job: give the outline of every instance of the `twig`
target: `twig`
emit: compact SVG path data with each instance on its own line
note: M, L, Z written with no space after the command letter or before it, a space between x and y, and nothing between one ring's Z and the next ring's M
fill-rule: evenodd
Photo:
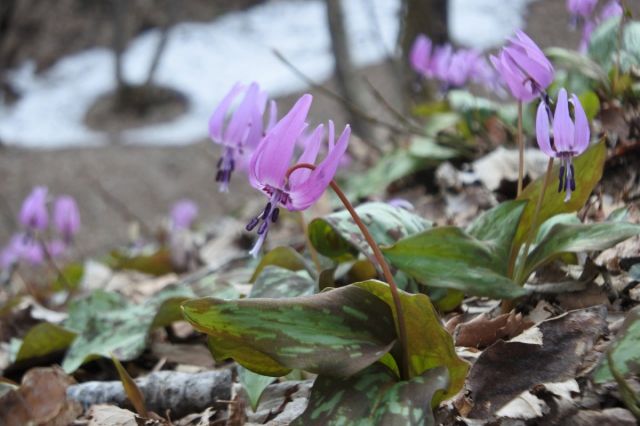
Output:
M373 84L364 76L363 79L369 87L373 95L389 112L391 114L399 121L405 124L409 128L415 129L415 132L420 134L424 133L416 125L406 118L405 114L399 111L388 102L387 100Z

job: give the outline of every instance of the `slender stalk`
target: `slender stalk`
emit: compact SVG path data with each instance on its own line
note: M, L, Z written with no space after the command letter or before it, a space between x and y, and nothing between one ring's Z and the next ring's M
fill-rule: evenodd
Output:
M322 270L319 258L317 252L311 243L309 236L307 224L304 215L303 211L298 211L299 222L305 237L305 243L306 247L309 253L319 275Z
M538 225L539 215L547 188L551 180L554 158L550 156L548 163L547 168L541 189L538 198L535 209L530 228L529 228L523 252L522 260L517 268L516 280L518 283L522 280L526 280L526 277L522 277L529 250L537 231Z
M38 238L38 241L40 244L46 260L49 266L56 272L58 279L60 279L68 292L71 293L72 291L72 287L70 283L62 271L55 262L48 249L45 242L42 238Z
M523 130L523 104L520 99L518 102L518 121L517 125L518 127L517 140L519 152L518 172L517 191L518 198L522 192L523 188L524 166L524 153Z
M409 379L409 365L406 326L398 288L395 282L389 266L385 260L383 255L368 229L359 216L351 203L335 181L333 179L330 184L331 187L345 207L362 233L373 252L377 262L382 270L385 279L389 285L396 313L395 318L397 330L402 351L402 360L399 366L401 378L405 379ZM292 167L288 170L286 175L287 179L296 170L303 168L314 170L316 166L306 163L301 163Z

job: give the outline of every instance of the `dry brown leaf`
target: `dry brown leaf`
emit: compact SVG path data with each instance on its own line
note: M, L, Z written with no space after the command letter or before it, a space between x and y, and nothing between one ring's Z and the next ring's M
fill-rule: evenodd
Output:
M488 313L481 314L466 323L459 324L455 329L454 336L456 346L483 348L488 346L500 339L507 340L518 335L523 331L533 325L533 322L523 318L522 314L512 311L507 314L502 314L492 319Z

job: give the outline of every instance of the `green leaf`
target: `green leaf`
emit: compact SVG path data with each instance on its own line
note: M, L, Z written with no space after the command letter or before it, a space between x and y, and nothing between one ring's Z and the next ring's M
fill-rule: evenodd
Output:
M317 377L312 389L308 405L304 413L292 422L291 426L325 426L352 425L356 426L377 425L411 425L430 426L436 424L430 402L436 393L447 386L447 374L445 369L433 369L408 381L397 382L394 374L383 365L377 363L347 379L337 379L321 375Z
M112 353L111 358L117 371L127 397L139 415L144 418L148 418L149 414L147 410L144 396L135 382L117 358Z
M148 334L153 327L165 325L174 320L181 319L178 308L180 303L188 297L193 297L191 290L186 287L177 287L171 286L164 289L142 305L133 304L119 294L97 291L86 299L73 302L69 309L69 317L65 323L66 327L77 332L78 336L71 345L62 364L63 369L68 373L73 372L84 363L99 357L110 357L112 352L119 360L128 361L134 359L144 351Z
M120 270L132 270L156 276L166 275L174 271L169 250L165 248L162 248L150 254L140 254L132 255L124 251L112 251L109 256L106 262L111 269Z
M344 210L312 221L308 226L309 238L316 249L321 254L338 261L350 260L357 257L358 252L365 254L369 258L373 258L373 253L348 211ZM371 233L375 241L380 245L392 244L400 239L431 227L431 223L404 209L380 202L370 202L359 206L355 209Z
M444 146L437 143L430 137L416 137L413 138L409 147L409 152L414 156L426 159L439 160L447 160L455 157L459 154L455 149Z
M523 295L527 292L505 276L506 268L506 260L488 246L456 227L439 227L405 238L392 246L383 248L383 253L394 266L415 278L418 282L431 287L440 287L460 290L472 295L500 298L515 298Z
M317 286L315 281L311 278L306 270L302 270L295 272L281 267L269 265L262 269L262 271L253 285L249 297L254 298L274 298L293 297L307 295L311 295L317 292Z
M259 374L274 376L281 376L296 368L319 374L347 376L363 369L384 355L395 343L395 327L389 307L377 297L353 285L343 287L310 296L276 299L256 299L252 298L230 301L208 298L189 300L182 305L185 317L197 329L209 335L210 348L217 360L232 358L245 367Z
M255 411L257 407L263 392L275 379L274 377L266 376L258 374L239 365L238 370L238 378L247 393L252 410Z
M631 237L640 234L640 225L618 222L608 223L584 224L567 224L559 223L553 226L527 258L524 270L523 278L527 277L536 269L552 260L563 253L570 252L574 253L593 250L603 250Z
M285 246L277 247L266 254L262 257L252 276L249 281L251 283L255 282L263 269L269 265L273 265L293 271L297 271L305 269L309 270L304 257L291 247Z
M480 240L490 244L494 249L497 255L506 260L510 251L515 234L523 212L528 200L514 200L502 203L480 215L467 229L468 234Z
M613 64L614 56L618 49L617 43L618 29L620 22L620 18L606 20L594 30L591 36L588 49L589 56L595 60L605 71L609 70Z
M52 291L73 290L78 288L84 275L84 264L80 262L75 262L68 264L63 268L62 267L61 272L64 277L57 277L52 286ZM66 288L69 284L72 288Z
M446 387L446 392L438 397L436 403L453 396L463 387L469 365L457 356L452 337L443 327L438 316L429 298L423 294L410 294L400 290L400 297L404 315L408 342L409 366L409 373L411 378L420 376L428 370L438 367L446 367L451 383ZM368 291L385 301L395 313L395 308L389 286L385 283L374 280L354 284Z
M555 64L567 69L578 72L587 77L606 85L608 84L608 78L607 73L602 67L585 55L574 50L570 50L558 47L553 47L545 49L545 53ZM587 115L591 118L594 116Z
M614 365L619 372L624 376L628 376L632 374L636 375L640 374L640 307L636 307L628 312L621 329L618 333L618 337L612 347L612 357ZM606 357L603 357L603 361L594 374L594 381L597 383L602 383L614 381L614 379L609 368Z
M640 64L640 22L636 21L635 22L631 22L625 25L623 37L622 41L623 49L627 54L629 59L626 64L622 62L621 67L624 72L635 65L636 66Z
M43 357L53 353L65 350L70 346L76 337L76 333L58 325L44 322L36 325L30 329L24 337L16 356L15 362L18 362L34 358Z
M589 90L582 93L579 97L580 102L584 109L586 114L589 121L593 120L598 114L600 110L600 102L599 98L595 92Z
M545 193L537 223L542 223L553 216L563 213L575 212L584 206L594 188L601 178L606 156L606 148L604 143L600 142L590 146L588 150L574 160L574 167L576 174L576 189L568 202L564 202L564 194L557 194L559 168L557 164L553 168L549 186ZM510 257L515 258L526 238L533 221L533 217L544 177L541 176L526 187L520 196L519 200L530 200L523 213L515 238Z

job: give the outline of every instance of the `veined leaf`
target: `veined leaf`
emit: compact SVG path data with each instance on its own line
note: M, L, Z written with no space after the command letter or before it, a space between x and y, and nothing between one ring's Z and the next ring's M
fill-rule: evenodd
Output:
M294 297L306 295L311 295L317 292L317 286L315 281L311 278L306 270L300 270L296 272L291 270L276 266L268 265L262 269L260 274L255 281L251 289L249 296L251 298L273 298Z
M523 212L527 204L528 200L515 200L502 203L480 215L475 221L468 226L467 230L468 234L480 240L491 244L498 256L506 260L508 255Z
M625 319L622 327L612 348L612 358L615 368L624 376L631 374L640 374L640 308L636 307L630 311ZM603 357L601 365L597 369L594 374L594 381L597 383L603 383L614 380L608 365L606 357Z
M277 247L266 254L262 257L252 276L248 282L254 283L265 267L271 265L287 269L293 271L297 271L305 269L308 270L305 258L292 248L287 246L283 246L281 247Z
M46 356L56 352L66 350L71 344L76 337L76 333L61 326L45 322L36 325L30 329L24 337L16 356L15 362L19 362L28 359Z
M182 305L185 318L199 330L210 335L210 347L216 359L232 358L245 367L259 374L275 376L281 376L296 368L319 374L338 376L348 376L367 367L388 352L395 342L395 327L390 310L386 303L370 293L353 285L343 287L310 296L275 299L246 299L229 301L207 298L190 300Z

